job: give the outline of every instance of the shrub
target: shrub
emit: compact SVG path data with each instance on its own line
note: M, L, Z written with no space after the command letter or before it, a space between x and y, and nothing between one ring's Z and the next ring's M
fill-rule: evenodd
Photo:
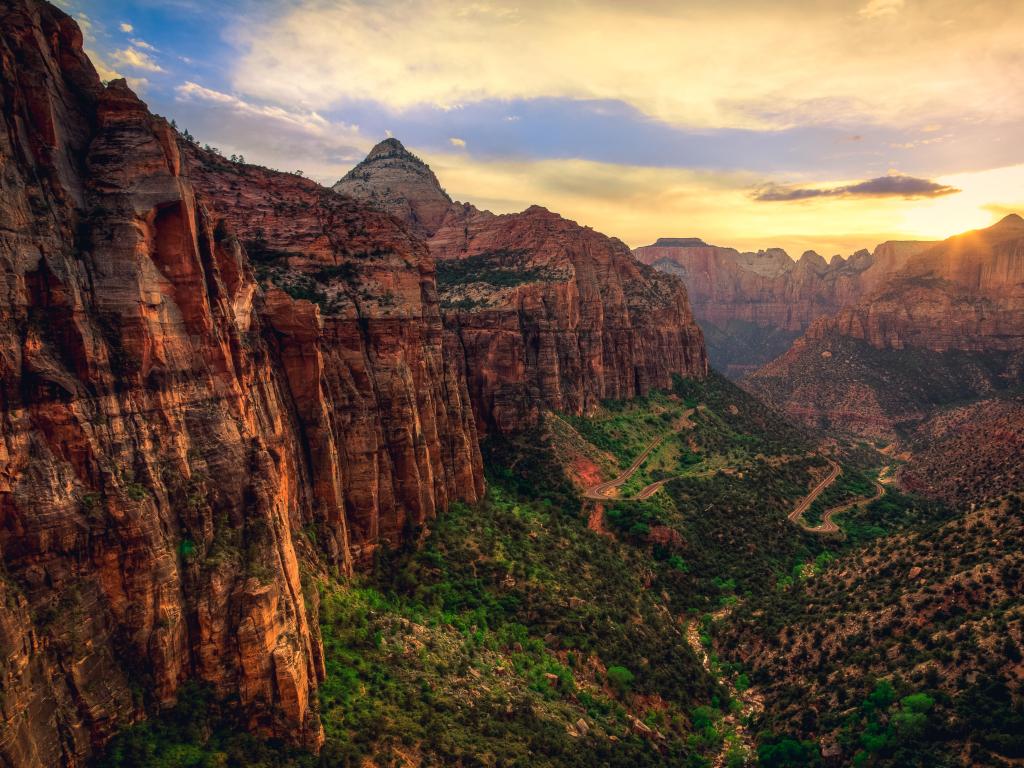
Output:
M610 685L620 693L625 693L631 690L635 677L631 671L626 668L621 666L614 665L607 668L606 677Z

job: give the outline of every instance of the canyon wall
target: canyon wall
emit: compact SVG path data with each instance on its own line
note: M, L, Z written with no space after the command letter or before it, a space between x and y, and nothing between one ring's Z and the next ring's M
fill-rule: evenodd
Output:
M405 222L425 233L438 270L438 287L447 330L464 352L470 391L480 427L510 433L535 423L545 408L577 414L591 412L601 400L629 398L671 385L673 375L704 377L708 367L702 332L693 319L683 282L638 263L625 244L534 205L521 213L498 215L451 201L427 167L394 139L387 139L333 188L405 217Z
M322 739L314 691L325 673L311 575L367 562L376 546L396 542L454 499L475 500L484 489L476 431L462 365L440 319L432 260L424 244L393 219L296 177L228 163L183 141L165 120L152 115L121 80L104 87L82 51L82 33L70 18L46 3L24 0L0 5L0 266L3 276L0 310L0 552L0 763L17 766L81 765L112 733L153 707L171 704L185 679L200 680L234 701L253 732L316 748Z
M772 248L754 253L710 245L696 238L661 238L655 244L633 250L638 260L683 279L686 284L694 314L706 333L711 362L733 378L749 373L782 353L817 318L828 315L853 302L904 265L909 257L930 245L923 242L891 242L878 245L874 252L859 251L846 259L834 255L830 261L810 250L794 262L783 249Z
M994 226L956 236L908 257L900 268L857 302L811 324L790 350L747 378L744 384L801 420L870 436L891 437L942 406L1014 389L1024 380L1024 219L1012 214Z

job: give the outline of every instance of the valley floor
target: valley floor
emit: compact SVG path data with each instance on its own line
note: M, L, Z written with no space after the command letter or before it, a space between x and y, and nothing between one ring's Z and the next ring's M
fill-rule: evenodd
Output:
M955 755L1015 757L1014 729L1020 720L1020 553L995 559L978 548L947 567L926 548L929 536L942 535L957 517L946 508L885 488L874 471L893 460L866 447L831 443L826 450L730 383L714 375L707 383L679 380L673 390L628 403L608 403L587 418L551 415L543 428L514 440L489 439L485 445L490 490L479 505L457 505L412 537L406 550L380 555L373 572L347 582L319 574L305 575L316 587L309 608L319 614L328 670L318 701L328 740L319 758L255 740L206 691L194 690L169 714L134 727L113 742L101 766L259 765L306 766L671 766L960 765ZM958 684L956 660L970 641L1017 663L979 666ZM926 623L891 624L909 583L931 609L918 614ZM950 601L924 584L963 595L992 583L981 609L954 613ZM1016 532L987 515L958 529L972 542ZM915 638L910 676L886 640L870 633L891 623L887 638ZM949 722L968 722L985 740L967 738ZM892 594L872 585L885 575L903 586ZM906 760L927 739L929 762ZM976 697L970 714L955 699L958 691ZM900 545L922 553L910 564L898 554Z

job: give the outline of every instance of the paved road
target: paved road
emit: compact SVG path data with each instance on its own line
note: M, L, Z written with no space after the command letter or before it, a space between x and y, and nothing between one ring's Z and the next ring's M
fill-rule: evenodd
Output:
M874 483L876 490L875 495L869 498L858 498L844 504L829 509L824 512L822 518L822 522L819 526L813 527L806 527L805 529L811 532L819 533L835 533L840 531L839 526L833 521L833 517L859 505L868 504L880 498L885 492L884 487L877 482Z
M827 459L831 467L830 473L795 507L788 517L790 521L801 526L805 530L812 533L837 533L841 530L832 518L837 515L842 513L858 505L868 504L884 495L885 489L879 482L875 482L875 495L869 498L858 498L840 505L828 509L823 513L821 525L813 526L807 525L803 520L803 516L811 505L838 477L841 472L840 466L831 459Z
M594 485L584 491L584 497L588 499L602 501L614 500L619 501L642 500L648 498L670 479L660 480L645 487L633 497L618 497L614 496L614 490L627 482L649 456L672 432L668 432L654 439L641 453L627 469L611 480ZM696 409L692 407L682 414L680 425L674 432L679 432L693 426L690 420Z
M802 521L802 517L810 506L838 477L841 472L841 466L831 459L827 459L831 468L829 474L812 489L809 493L793 510L789 515L788 519L793 522L807 528Z

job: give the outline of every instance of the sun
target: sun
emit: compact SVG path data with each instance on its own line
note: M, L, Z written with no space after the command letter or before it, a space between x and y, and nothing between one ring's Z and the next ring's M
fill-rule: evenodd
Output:
M901 229L908 234L927 239L941 239L964 231L986 227L1011 212L1024 211L1024 164L991 170L952 175L941 178L940 182L959 188L960 193L925 201L904 211Z

